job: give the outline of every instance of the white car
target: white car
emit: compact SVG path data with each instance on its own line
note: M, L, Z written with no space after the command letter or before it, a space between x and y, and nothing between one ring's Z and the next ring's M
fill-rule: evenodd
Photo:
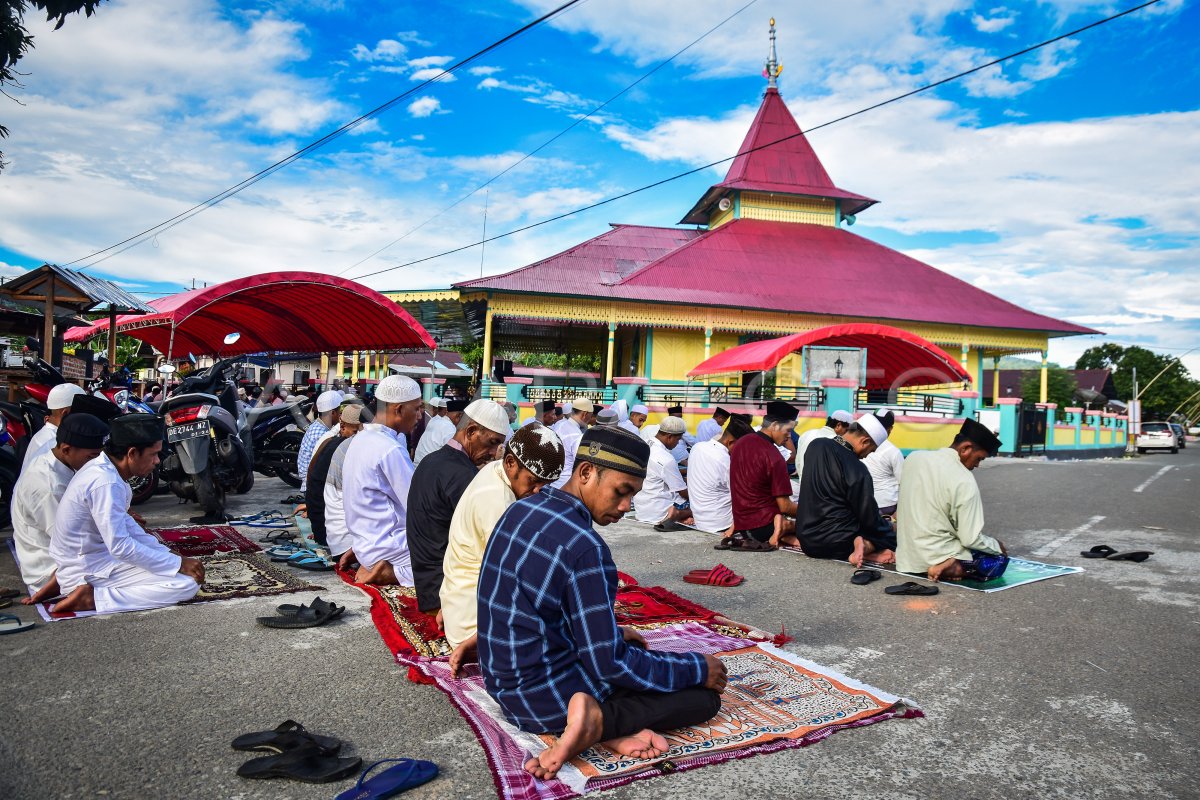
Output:
M1136 440L1136 446L1139 453L1144 453L1148 450L1155 449L1167 449L1173 454L1178 452L1178 441L1175 433L1168 423L1162 422L1149 422L1141 424L1141 431Z
M1193 425L1187 429L1187 435L1195 437L1200 437L1200 425Z

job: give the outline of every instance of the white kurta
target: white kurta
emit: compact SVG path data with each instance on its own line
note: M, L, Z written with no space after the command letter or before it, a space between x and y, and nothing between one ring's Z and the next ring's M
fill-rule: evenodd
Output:
M900 482L904 461L904 457L899 448L890 441L886 441L862 461L872 476L876 504L881 508L896 506L898 501Z
M360 564L368 569L385 560L391 563L399 583L406 586L414 586L407 536L406 509L408 492L414 466L408 455L405 437L391 429L379 424L372 424L351 438L343 469L343 500L345 515L353 550Z
M795 478L798 483L802 483L803 477L803 463L806 450L812 442L820 438L826 438L831 439L836 437L835 431L826 426L808 431L799 436L796 446L795 467Z
M901 483L897 516L897 539L896 564L899 571L919 574L951 558L972 560L972 549L993 554L1001 553L999 542L983 533L984 521L983 508L978 486L971 472L963 466L956 451L949 447L937 450L914 452L906 459Z
M22 463L22 471L31 463L32 459L53 448L56 444L57 426L47 421L30 439Z
M35 591L43 587L55 573L56 565L49 552L59 502L74 474L73 470L61 461L51 449L34 458L24 467L14 488L11 506L14 544L16 548L22 579L31 590Z
M722 427L715 419L709 418L699 423L696 435L696 442L701 443L711 440L720 435L722 431Z
M353 545L347 527L343 501L343 477L345 460L352 437L337 445L337 449L332 457L323 492L325 504L325 518L327 545L332 555L339 556L351 549Z
M730 484L730 454L728 449L717 440L700 441L693 449L689 459L687 481L688 495L695 526L701 530L714 533L726 531L732 524L733 520Z
M636 519L643 522L658 524L666 519L676 501L680 499L678 493L687 489L687 485L671 452L667 450L661 441L656 438L650 442L650 450L646 476L641 489L633 499Z
M576 454L583 435L583 430L578 423L569 418L563 418L550 428L559 435L564 447L564 467L559 479L550 484L555 488L562 488L569 480L573 471Z
M81 467L68 486L59 505L50 552L57 566L57 576L62 591L66 594L86 582L93 585L96 610L102 613L140 610L175 604L195 596L200 587L192 578L178 573L182 559L138 525L128 513L132 491L105 453Z
M430 421L420 439L415 453L414 464L419 464L424 457L438 450L448 442L454 435L456 431L454 423L447 417L439 416Z
M627 418L626 420L619 422L619 426L629 432L640 437L641 435L641 430L629 420Z

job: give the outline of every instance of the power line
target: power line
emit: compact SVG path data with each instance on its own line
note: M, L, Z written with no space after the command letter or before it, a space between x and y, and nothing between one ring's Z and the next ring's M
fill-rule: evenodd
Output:
M386 245L340 271L339 276L374 258L453 209L478 192L487 187L609 105L647 79L756 3L759 0L750 1L704 33L699 37L658 64L618 92L583 115L576 118L572 123L504 169L447 206Z
M110 246L64 264L68 266L109 253L80 269L87 269L139 244L148 236L166 231L209 208L239 193L243 190L334 140L404 100L422 91L431 84L438 81L572 7L587 0L568 0L556 8L469 56L442 70L439 74L396 96L265 168L237 184L152 227Z
M358 276L355 280L360 280L423 263L501 239L604 206L729 162L741 156L755 152L819 130L947 84L983 70L1017 58L1118 19L1162 1L1150 0L1141 4L1060 35L891 98L844 115L811 128L764 144L741 151L735 154L573 210L560 214L475 242L436 254Z

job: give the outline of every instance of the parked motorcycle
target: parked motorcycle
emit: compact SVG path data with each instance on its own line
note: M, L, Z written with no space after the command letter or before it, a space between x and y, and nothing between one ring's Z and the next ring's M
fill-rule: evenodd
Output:
M131 392L132 374L127 367L122 366L115 373L110 373L106 367L99 377L90 383L87 388L92 395L112 402L124 413L158 413L154 409ZM155 495L160 484L158 469L146 477L136 476L128 480L132 492L131 505L140 505Z
M0 401L0 529L7 528L11 523L11 503L15 484L19 475L21 462L30 435L26 431L22 408L17 404Z

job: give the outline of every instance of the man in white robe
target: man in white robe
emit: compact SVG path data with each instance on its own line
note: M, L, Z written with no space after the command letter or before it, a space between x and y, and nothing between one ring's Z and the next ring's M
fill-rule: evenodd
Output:
M649 410L647 406L642 404L637 404L629 409L628 418L620 423L619 426L631 433L641 436L641 429L647 419Z
M467 401L459 400L444 401L446 410L446 414L432 418L419 441L413 460L414 466L422 461L425 456L440 449L454 437L458 424L467 405ZM411 426L405 435L412 431Z
M64 383L52 387L47 398L48 414L42 427L30 438L22 463L23 470L33 458L53 448L56 444L56 434L58 426L71 411L71 406L75 397L86 393L79 385Z
M71 481L59 505L50 552L56 564L60 590L69 595L51 609L56 612L94 610L103 613L152 609L194 598L204 580L204 568L198 559L179 556L141 528L127 512L133 492L127 482L131 477L147 477L158 464L164 433L162 419L153 414L130 414L113 419L110 436L101 455L83 466Z
M754 431L746 421L739 418L730 418L724 430L719 436L698 442L691 450L687 478L688 496L695 527L703 531L731 536L733 529L732 497L730 487L730 451L737 440Z
M634 497L633 501L636 518L640 521L657 525L675 521L690 525L692 514L687 508L676 505L679 500L688 500L688 487L670 450L679 443L684 431L684 424L682 418L669 416L660 423L658 432L650 442L650 453L642 488Z
M560 488L570 479L577 449L584 433L592 419L595 409L593 403L585 397L577 397L567 408L570 413L551 427L558 434L564 448L565 464L560 477L551 485L555 488Z
M375 393L377 404L375 419L378 424L369 425L351 439L342 472L344 513L352 547L340 558L339 567L346 568L355 563L359 564L355 579L359 583L414 586L407 536L407 498L414 466L409 457L406 438L416 425L421 409L421 393L419 385L408 376L390 375L380 382Z
M718 406L714 411L711 417L699 423L695 439L699 443L710 441L719 436L730 417L730 413L726 410Z
M890 436L894 426L895 414L886 408L875 411L875 416L882 422L890 437L862 461L872 476L875 499L881 514L889 517L895 514L898 502L900 482L904 463L904 457L900 450L891 440Z

